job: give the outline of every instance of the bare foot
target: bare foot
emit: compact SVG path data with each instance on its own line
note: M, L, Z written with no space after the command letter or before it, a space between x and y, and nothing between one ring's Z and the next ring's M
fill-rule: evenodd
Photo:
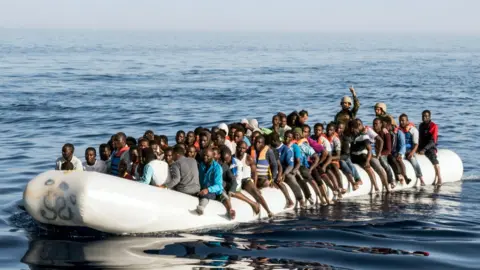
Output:
M359 186L363 184L362 180L359 180L355 183Z
M421 180L421 186L425 186L425 184L423 180Z
M294 205L293 201L290 200L290 201L286 203L285 208L286 209L293 207Z
M257 215L260 213L260 206L258 202L257 204L256 202L255 207L253 207L253 210L256 216Z
M356 183L354 186L353 184L353 191L357 190L359 187Z
M236 213L234 209L230 209L229 213L228 213L231 220L234 220L236 216Z
M271 218L275 215L271 212L269 212L268 215L269 218Z

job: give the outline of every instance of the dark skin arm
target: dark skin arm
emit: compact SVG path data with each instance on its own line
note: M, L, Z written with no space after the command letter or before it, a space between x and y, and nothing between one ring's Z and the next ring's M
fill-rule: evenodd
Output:
M294 161L295 166L294 167L292 171L293 172L296 174L298 172L301 165L300 162L300 158L295 158Z
M314 158L314 161L309 170L310 172L310 173L319 165L320 161L320 159L318 155L316 154L315 153L312 157Z
M278 170L277 177L276 181L281 181L283 177L283 166L282 168L281 164L279 160L277 160L277 166Z
M372 148L370 144L367 144L367 147L366 147L368 151L366 164L365 167L366 169L370 168L370 161L372 157Z
M376 157L378 158L381 154L381 152L383 148L384 143L383 139L379 136L377 135L375 138L375 143L376 141L375 145Z
M414 153L416 153L418 149L418 144L414 144L413 148L412 149L408 155L408 159L411 159L413 157Z
M248 155L247 156L247 165L249 165L251 169L251 176L254 181L256 187L258 177L257 175L256 168L256 164L254 162L252 157Z
M323 171L326 171L326 167L330 164L331 164L332 160L332 156L327 151L323 151L322 156L323 156L325 152L327 157L326 160L322 163L320 163L324 165L322 167Z

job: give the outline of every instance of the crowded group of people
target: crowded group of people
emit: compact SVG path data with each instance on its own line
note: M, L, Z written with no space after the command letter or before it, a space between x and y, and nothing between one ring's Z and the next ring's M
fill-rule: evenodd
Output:
M231 219L235 219L235 212L230 202L231 197L246 201L257 215L261 206L272 216L268 203L262 196L261 189L267 187L280 188L286 199L286 209L295 205L285 185L290 187L300 207L305 207L306 203L326 205L333 203L327 195L327 187L333 191L333 200L339 200L348 190L357 190L363 183L354 163L366 170L372 184L371 190L380 191L375 178L377 174L385 192L390 192L399 183L403 184L418 180L407 178L405 162L411 163L420 182L424 186L421 168L416 159L416 155L425 155L434 165L436 176L434 185L442 185L439 165L436 154L438 127L431 119L431 111L422 111L422 123L417 127L411 122L406 114L401 114L397 121L388 113L386 103L378 103L374 106L376 118L369 127L356 117L361 105L354 88L350 87L351 96L344 96L340 101L341 109L329 124L316 123L312 126L308 125L309 113L304 110L287 114L280 112L272 116L272 124L261 128L255 119L244 119L237 123L223 124L210 128L198 127L192 131L179 130L176 134L174 143L169 142L168 138L148 129L141 138L128 137L123 131L113 135L108 142L100 145L98 149L91 147L86 148L84 163L74 156L74 146L66 143L62 149L62 156L56 162L56 170L84 170L109 174L140 183L168 189L199 197L199 203L196 210L198 214L202 215L209 200L218 200L224 204ZM348 185L344 187L341 171L347 177ZM248 192L254 200L243 194L242 190ZM307 182L313 187L314 193L310 191Z

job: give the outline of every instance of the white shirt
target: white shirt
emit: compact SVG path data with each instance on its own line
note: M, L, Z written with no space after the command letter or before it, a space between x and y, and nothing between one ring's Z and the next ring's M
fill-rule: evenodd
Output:
M367 136L368 134L369 139L372 144L375 144L375 137L379 136L378 135L373 129L369 127L365 127L366 131Z
M107 173L107 166L105 162L101 160L96 160L94 164L95 165L88 165L86 161L84 162L83 163L83 170L86 171L92 171L102 173Z
M325 149L326 149L328 153L331 153L332 151L332 147L329 141L326 137L322 136L320 137L321 143Z
M83 167L82 163L77 157L73 156L72 155L71 163L73 164L74 170L81 171L83 171ZM61 170L61 164L67 161L62 156L56 160L56 165L55 169L57 170Z
M160 160L154 160L150 162L149 163L153 170L153 173L151 185L154 185L159 186L164 184L167 180L169 181L171 177L169 168L168 164L164 161Z

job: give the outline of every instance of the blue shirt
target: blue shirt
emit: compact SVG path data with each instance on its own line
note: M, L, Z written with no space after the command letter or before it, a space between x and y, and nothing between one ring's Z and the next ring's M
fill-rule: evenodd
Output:
M305 142L297 146L300 150L301 154L301 166L308 168L310 167L310 164L308 162L308 158L314 155L315 153L315 152L311 146L309 146L309 144Z
M207 170L206 164L202 161L199 166L199 174L201 190L202 189L208 188L209 193L213 193L218 195L222 194L223 190L223 171L221 165L214 160Z
M153 176L153 170L152 166L149 165L151 164L146 164L144 167L143 171L143 175L138 181L138 182L149 185L151 183Z
M244 135L243 140L247 145L248 148L249 146L250 148L251 144L250 140L246 137Z
M285 169L290 166L294 167L294 157L293 150L284 144L281 145L281 146L277 148L277 150L279 154L279 158L283 169Z

